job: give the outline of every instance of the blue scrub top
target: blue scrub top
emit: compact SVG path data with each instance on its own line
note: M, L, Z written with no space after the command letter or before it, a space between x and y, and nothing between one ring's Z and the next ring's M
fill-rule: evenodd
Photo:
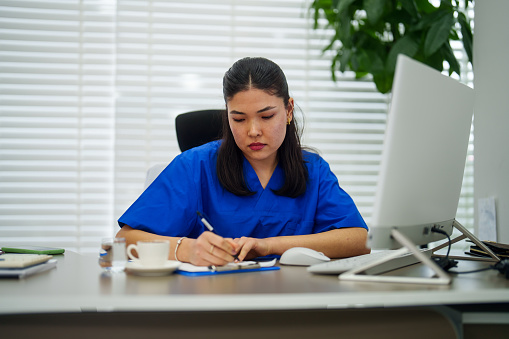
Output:
M306 192L297 198L292 198L275 195L272 190L280 189L284 181L284 173L281 167L277 166L266 188L263 189L253 168L245 158L243 164L244 176L249 189L257 193L251 196L237 196L224 189L217 178L216 171L217 152L221 141L216 141L191 149L178 155L118 220L120 226L127 224L133 228L165 236L197 238L206 229L199 220L196 210L202 212L213 226L216 233L224 237L238 238L243 236L257 238L311 234L318 233L344 227L367 227L350 196L340 188L337 179L327 164L319 155L304 151L304 157L309 175Z

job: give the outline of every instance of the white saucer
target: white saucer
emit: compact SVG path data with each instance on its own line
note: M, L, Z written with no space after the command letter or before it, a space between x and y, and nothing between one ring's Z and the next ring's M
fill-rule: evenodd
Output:
M126 264L126 271L135 275L146 276L160 276L167 275L175 271L179 267L181 263L177 261L172 260L168 260L163 266L159 267L147 267L135 262L131 261Z

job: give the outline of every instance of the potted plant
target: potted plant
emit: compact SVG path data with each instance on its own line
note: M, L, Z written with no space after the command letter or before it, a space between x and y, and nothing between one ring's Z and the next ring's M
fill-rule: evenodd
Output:
M333 55L331 66L332 78L335 82L337 69L342 72L349 70L355 72L357 79L371 74L377 89L383 94L391 91L397 55L402 53L434 68L440 71L444 70L444 61L448 63L449 75L456 73L460 76L460 65L454 53L450 41L455 40L461 41L471 64L472 62L472 44L473 36L471 24L466 13L472 4L472 0L464 0L464 6L460 6L459 0L441 0L438 7L426 0L314 0L309 8L314 19L314 29L331 28L334 33L324 51L331 51ZM328 23L324 26L319 24L324 17Z

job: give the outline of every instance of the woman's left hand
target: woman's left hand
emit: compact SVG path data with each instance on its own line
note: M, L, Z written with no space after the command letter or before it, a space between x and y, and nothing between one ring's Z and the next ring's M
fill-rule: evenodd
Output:
M261 239L246 237L240 237L233 240L242 248L238 254L238 260L241 261L258 257L265 256L271 254L269 244L266 239Z

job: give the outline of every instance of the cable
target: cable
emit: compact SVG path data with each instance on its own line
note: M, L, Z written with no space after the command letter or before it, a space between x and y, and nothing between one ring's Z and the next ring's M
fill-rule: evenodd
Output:
M446 236L448 240L448 247L446 257L448 258L450 253L451 247L451 241L450 236L446 232L442 230L435 227L435 226L430 230L433 232L442 234Z
M433 226L431 230L433 232L442 234L446 236L448 240L448 245L447 252L445 256L446 257L434 258L434 261L443 269L447 272L455 274L466 274L487 271L492 269L497 270L507 278L505 279L509 279L509 260L502 260L486 268L468 271L450 271L449 268L456 267L458 262L452 259L449 259L449 256L451 248L451 240L448 234L444 231Z
M497 269L500 273L504 275L506 279L509 279L509 260L505 259L498 262L494 265L493 264L494 269Z
M467 271L460 271L462 272L454 271L449 271L449 273L458 274L465 274L481 272L491 270L496 268L494 266L490 266L482 269Z
M433 258L433 259L437 265L438 264L444 271L449 272L453 272L448 270L454 267L457 267L458 261L451 259L449 259L449 256L451 248L451 240L449 235L444 231L435 227L434 227L430 230L433 232L442 234L446 236L448 240L448 245L447 252L445 256L446 257L441 257Z

